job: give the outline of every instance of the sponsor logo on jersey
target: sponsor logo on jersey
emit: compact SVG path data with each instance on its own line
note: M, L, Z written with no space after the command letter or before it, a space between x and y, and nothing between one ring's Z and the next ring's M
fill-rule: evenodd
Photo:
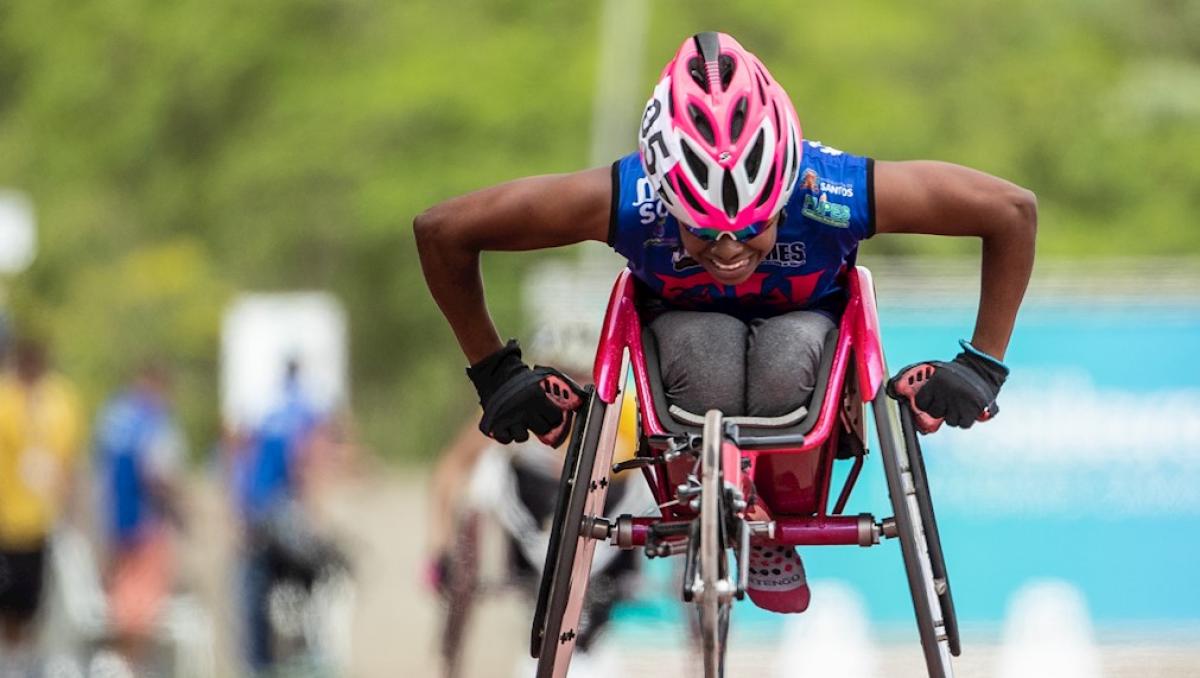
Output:
M693 258L681 247L672 252L671 260L673 270L677 272L693 268L700 267L699 263Z
M802 266L807 262L805 244L804 242L787 242L785 243L777 243L765 259L764 263L778 265L788 267L798 267Z
M675 249L681 247L678 238L658 237L653 237L643 241L643 248L662 247Z
M819 183L821 193L843 197L850 198L854 196L853 186L849 184L821 180Z
M830 195L847 198L853 197L853 186L844 183L822 180L814 169L809 168L803 173L800 184L807 193L804 197L803 206L801 211L804 216L824 224L839 228L847 228L851 217L850 206L829 200Z
M641 224L648 225L658 220L654 237L662 238L663 223L668 214L666 207L658 198L648 178L642 177L637 179L635 194L635 199L631 206L637 208Z
M829 201L826 194L822 194L818 197L811 194L805 196L802 212L805 216L827 225L839 228L848 228L851 212L849 206Z
M818 175L814 169L809 168L805 170L801 177L800 188L811 193L817 193L820 189L820 180Z

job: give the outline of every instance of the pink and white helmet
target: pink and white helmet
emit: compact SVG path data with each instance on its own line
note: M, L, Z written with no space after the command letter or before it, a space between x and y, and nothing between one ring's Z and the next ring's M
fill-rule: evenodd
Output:
M709 240L727 232L740 240L756 236L785 205L796 182L802 146L801 127L790 99L757 58L726 33L704 32L687 39L664 69L643 116L639 132L639 148L643 169L668 210L693 234Z

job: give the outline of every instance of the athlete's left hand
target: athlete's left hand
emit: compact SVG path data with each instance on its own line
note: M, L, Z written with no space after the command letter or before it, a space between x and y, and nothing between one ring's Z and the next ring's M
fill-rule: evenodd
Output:
M934 361L910 365L901 370L889 384L889 392L896 396L908 397L918 412L929 416L920 428L926 432L934 431L943 419L952 426L969 429L975 421L987 420L997 414L996 398L1009 373L1008 369L1002 362L976 349L967 342L962 341L963 350L950 362Z

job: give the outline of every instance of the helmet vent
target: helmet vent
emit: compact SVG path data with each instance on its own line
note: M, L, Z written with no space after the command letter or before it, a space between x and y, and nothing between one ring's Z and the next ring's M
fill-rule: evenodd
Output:
M732 57L722 53L718 59L719 73L722 89L724 91L728 89L733 77L735 70L735 62Z
M685 142L681 143L682 152L687 163L692 172L696 177L702 188L708 190L709 171L707 166L692 150L689 143Z
M674 206L674 204L667 192L664 188L660 187L658 191L658 194L662 201L668 205Z
M688 72L693 81L707 93L710 93L709 84L705 71L703 61L698 57L692 57L688 62Z
M659 189L659 194L664 203L670 206L675 206L674 200L666 189L671 188L675 195L679 195L679 180L673 175L668 175L662 186Z
M771 194L773 192L777 167L775 163L773 163L769 172L766 184L756 203L756 206L760 207L764 205Z
M761 104L765 106L767 102L766 97L767 84L760 74L757 77L758 86L759 85L757 89Z
M693 123L708 144L715 145L715 136L713 127L706 114L693 104L689 103L687 108L690 117Z
M734 143L739 139L745 125L746 113L748 106L748 102L747 98L742 96L735 107L731 122L731 136Z
M707 212L688 187L687 182L681 181L676 181L677 191L694 210L702 214Z
M766 72L761 63L756 63L755 65L758 73L765 83L770 83L770 79Z
M765 146L765 139L764 132L760 129L755 141L744 161L747 177L750 182L755 182Z
M788 179L788 185L791 185L795 181L798 171L800 159L794 135L792 136L790 141L791 147L791 168L790 175Z
M740 207L736 187L731 172L725 170L723 179L722 194L725 214L730 219L734 219Z

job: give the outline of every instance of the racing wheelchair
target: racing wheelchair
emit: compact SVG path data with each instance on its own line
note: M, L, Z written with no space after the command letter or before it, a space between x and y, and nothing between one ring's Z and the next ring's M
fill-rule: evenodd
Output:
M912 397L933 368L923 365L888 383L871 275L865 267L845 270L848 301L839 325L827 336L814 397L808 405L781 417L727 417L715 409L699 416L669 404L661 383L655 339L638 314L638 286L628 269L618 276L610 296L594 366L594 386L583 387L581 403L574 416L532 628L530 652L538 661L537 678L565 677L580 630L580 618L594 550L602 541L622 549L643 548L648 557L683 556L682 599L697 606L705 678L722 677L732 602L745 596L751 545L808 546L841 545L873 546L893 537L899 541L928 672L934 678L953 676L952 656L960 655L959 631L917 434L931 431L942 423L915 409ZM864 413L870 403L894 516L878 519L869 514L847 515L843 512L867 455ZM659 516L605 515L603 509L612 474L642 472L659 506ZM612 454L629 369L639 408L639 447L635 458L613 465ZM834 463L851 464L844 483L829 509Z

